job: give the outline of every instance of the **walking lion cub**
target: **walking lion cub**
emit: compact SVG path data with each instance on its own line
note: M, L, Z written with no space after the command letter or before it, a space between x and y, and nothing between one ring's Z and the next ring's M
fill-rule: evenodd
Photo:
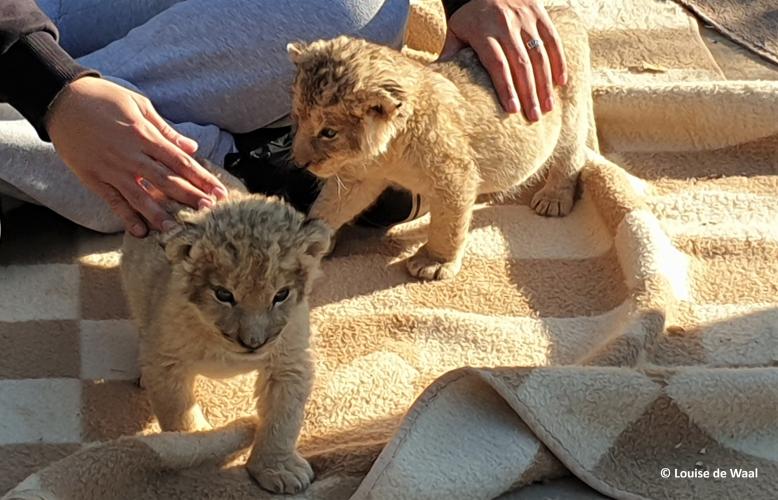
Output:
M314 477L311 467L295 450L302 423L304 407L312 387L313 368L309 346L310 331L308 298L314 278L318 275L320 260L330 245L331 231L321 222L309 220L281 200L246 193L241 189L231 189L230 200L216 203L212 208L195 212L184 208L177 213L178 228L165 234L153 233L143 240L125 235L121 268L124 288L140 335L140 360L142 381L163 431L196 431L210 428L193 394L196 374L220 378L257 370L256 394L259 419L254 445L246 468L264 489L281 493L294 493L306 488Z
M337 230L368 208L389 185L399 185L428 199L431 215L427 243L406 263L411 275L424 279L452 278L460 269L472 209L478 194L510 191L536 175L545 175L545 185L533 197L531 205L541 215L564 216L572 210L578 174L587 160L587 147L596 148L596 139L592 126L592 103L589 52L586 30L570 10L556 10L551 14L564 42L569 78L566 86L555 90L556 107L532 125L520 114L508 114L502 110L488 75L471 49L461 51L453 60L424 65L392 49L359 39L344 37L309 44L293 43L286 47L297 70L293 90L293 116L297 129L292 150L295 161L326 181L309 214Z

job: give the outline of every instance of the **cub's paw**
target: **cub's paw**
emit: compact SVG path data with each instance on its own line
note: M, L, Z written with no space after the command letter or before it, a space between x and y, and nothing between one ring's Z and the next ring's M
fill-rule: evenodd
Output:
M550 188L547 186L537 192L533 197L531 203L531 207L540 215L554 217L561 217L569 214L572 209L574 201L574 191L571 189L566 189Z
M423 247L407 261L407 268L409 273L415 277L424 280L441 280L450 279L456 276L461 267L461 260L451 261L447 261L433 256Z
M255 481L264 489L274 493L294 494L305 490L314 478L313 470L307 461L295 452L291 455L281 456L263 456L258 451L257 455L252 454L246 467Z

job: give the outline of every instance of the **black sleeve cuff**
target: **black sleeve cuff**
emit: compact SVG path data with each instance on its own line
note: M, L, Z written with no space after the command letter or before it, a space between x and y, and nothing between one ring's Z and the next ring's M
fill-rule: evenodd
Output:
M10 104L18 110L36 129L42 140L49 141L44 121L50 106L56 97L67 84L76 79L88 75L99 76L98 72L80 66L60 47L50 33L41 31L22 37L0 57L0 69L5 76L0 84L2 92Z
M446 17L447 20L460 8L470 0L443 0L443 5Z

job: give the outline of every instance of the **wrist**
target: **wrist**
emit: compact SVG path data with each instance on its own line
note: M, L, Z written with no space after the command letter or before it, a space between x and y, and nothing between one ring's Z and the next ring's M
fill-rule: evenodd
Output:
M20 39L3 55L3 70L15 76L6 81L3 89L8 98L8 102L30 121L44 140L49 140L46 126L47 116L54 101L70 82L87 75L99 76L96 71L85 68L76 63L57 43L49 32L34 32Z
M68 103L77 98L83 93L82 88L89 85L91 79L100 78L93 75L86 74L86 75L79 76L64 84L57 94L53 97L43 118L43 125L48 132L49 126L53 119L63 107L67 107Z

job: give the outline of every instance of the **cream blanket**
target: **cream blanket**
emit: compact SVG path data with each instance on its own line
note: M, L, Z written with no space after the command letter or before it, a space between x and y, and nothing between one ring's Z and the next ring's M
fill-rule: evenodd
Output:
M513 490L516 498L531 498L531 483L571 474L602 494L618 498L778 498L778 196L778 83L726 80L701 41L695 22L674 4L658 0L574 0L574 5L590 28L596 73L595 108L603 152L615 163L592 166L582 176L582 198L566 219L547 219L534 215L525 204L535 185L513 202L481 205L475 215L462 274L451 282L419 283L409 279L400 260L417 245L425 220L392 230L388 236L351 230L328 262L313 301L318 376L300 446L317 471L317 480L301 498L491 499ZM56 458L67 457L29 476L8 498L94 499L113 498L266 498L241 467L241 458L223 458L250 443L250 428L242 421L203 435L157 434L143 392L135 386L134 335L119 293L116 268L118 240L54 226L50 233L0 245L0 337L6 346L0 372L0 493ZM222 424L252 413L250 376L223 383L201 380L198 394L212 423ZM427 34L408 38L416 49L436 50L441 32L429 5L416 5ZM83 446L137 433L149 435Z

